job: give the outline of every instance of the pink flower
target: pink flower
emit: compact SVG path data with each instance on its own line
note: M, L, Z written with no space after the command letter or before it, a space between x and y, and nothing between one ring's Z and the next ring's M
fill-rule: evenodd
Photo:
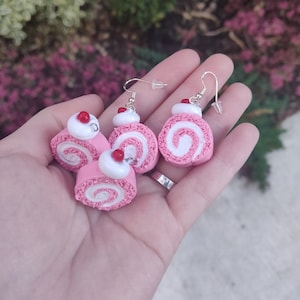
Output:
M91 53L95 51L95 48L91 45L87 45L86 48L85 48L88 53Z
M291 41L294 45L299 46L300 44L300 34L298 34L294 36L291 38Z
M17 90L13 90L9 96L9 101L11 104L15 104L19 99L19 95Z
M252 57L252 51L247 49L245 50L243 50L240 55L242 59L246 60L250 60Z
M283 23L283 21L276 17L277 18L275 18L269 22L266 22L265 25L264 33L267 35L279 35L284 33L285 29L285 23Z
M291 11L287 12L286 16L290 19L294 17L295 13L295 11L293 10L289 10Z
M60 54L65 54L66 53L66 49L62 47L60 48L59 48L57 52Z
M1 102L2 98L6 97L6 91L2 85L0 85L0 100Z
M272 88L273 86L274 90L277 90L283 87L283 83L284 83L282 75L274 73L272 73L271 76L271 80Z
M268 61L268 57L265 55L264 55L260 57L259 62L261 65L265 65Z
M278 8L282 10L286 10L289 6L289 3L286 1L279 1L278 4Z
M251 63L247 63L246 66L245 64L243 68L246 73L251 73L249 72L253 71L254 67L252 63L250 62Z

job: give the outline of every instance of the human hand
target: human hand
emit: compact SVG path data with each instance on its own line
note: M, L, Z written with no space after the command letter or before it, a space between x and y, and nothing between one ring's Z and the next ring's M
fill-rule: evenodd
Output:
M1 299L151 299L182 238L193 223L222 190L247 159L258 139L258 130L252 124L242 124L230 131L251 101L251 93L247 87L239 82L228 87L221 98L224 113L220 116L211 107L204 116L212 129L215 143L214 155L210 161L197 167L182 168L174 167L161 159L156 168L177 183L169 192L147 175L137 175L138 194L131 204L120 209L108 212L104 212L84 206L74 200L75 177L53 161L49 145L51 138L64 128L70 115L83 109L99 117L102 133L108 136L113 129L111 120L118 107L127 102L128 94L124 93L104 111L102 101L95 95L85 96L44 109L13 134L0 141L0 192L1 196L0 225L0 255L1 259L0 280ZM199 56L191 50L184 50L176 53L151 70L144 79L151 80L155 79L168 83L167 87L149 95L142 83L137 83L134 88L139 98L135 105L143 121L157 135L166 119L170 116L170 109L173 104L198 92L201 87L200 78L205 71L213 71L217 76L221 87L232 73L233 65L229 58L220 54L211 56L199 66ZM206 78L207 92L203 99L206 104L214 94L214 81Z

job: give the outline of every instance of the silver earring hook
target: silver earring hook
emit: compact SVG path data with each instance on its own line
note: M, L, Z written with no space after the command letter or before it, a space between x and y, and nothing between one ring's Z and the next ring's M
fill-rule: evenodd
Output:
M133 93L133 91L129 90L127 87L129 83L137 81L146 83L151 84L152 89L159 89L164 87L168 85L167 84L160 81L155 81L157 80L150 81L138 78L131 78L124 83L123 88L124 90L128 92Z
M202 91L193 96L189 99L191 103L199 105L199 103L202 97L206 91L207 89L204 81L204 77L209 74L213 76L215 80L215 100L213 104L212 102L212 105L216 111L217 113L222 114L222 110L221 101L218 100L218 95L219 85L217 76L213 72L209 71L207 71L203 73L201 77L201 80L203 87Z
M154 81L148 81L143 79L137 78L131 78L124 83L123 88L125 91L131 93L131 95L129 99L128 98L128 102L125 107L134 110L135 110L134 104L136 95L136 92L131 90L127 88L128 84L129 84L136 81L143 82L151 85L152 89L159 89L164 87L168 85L167 84L160 81L152 80Z
M208 74L212 75L214 77L215 81L215 100L213 104L212 102L212 105L216 111L217 113L222 114L222 108L221 103L218 99L218 95L219 85L217 76L213 72L209 71L205 71L201 77L201 80L203 85L206 91L206 87L204 81L204 77Z

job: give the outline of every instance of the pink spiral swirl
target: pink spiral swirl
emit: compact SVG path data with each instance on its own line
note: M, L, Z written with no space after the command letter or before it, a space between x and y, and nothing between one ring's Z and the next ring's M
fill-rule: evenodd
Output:
M187 166L198 165L210 159L213 153L213 139L212 132L207 122L197 115L196 114L180 113L181 114L176 114L169 118L163 127L158 137L158 141L159 149L165 160L175 165L185 167Z
M99 170L97 162L92 162L79 170L75 187L75 199L81 202L85 205L101 210L107 211L120 208L130 203L137 194L135 174L132 168L128 176L123 179L113 179L106 176Z
M145 173L151 170L156 164L158 160L159 155L157 141L156 137L152 131L148 127L143 124L139 123L132 123L117 127L113 131L108 140L111 145L112 149L122 149L125 154L125 158L132 166L136 173Z
M80 140L75 138L68 133L67 129L65 129L59 133L51 140L50 145L53 155L57 162L67 170L77 172L81 168L92 161L97 160L102 152L110 147L105 137L99 132L97 136L90 140Z

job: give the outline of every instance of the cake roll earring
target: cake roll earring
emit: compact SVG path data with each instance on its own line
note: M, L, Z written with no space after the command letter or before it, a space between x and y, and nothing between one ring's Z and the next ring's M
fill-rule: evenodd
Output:
M203 87L202 91L193 96L188 99L184 99L179 103L172 106L172 115L165 123L158 136L158 145L161 153L165 160L174 165L182 167L193 166L201 164L207 161L212 157L214 144L212 131L208 124L202 117L202 110L200 106L200 101L206 91L206 86L204 81L205 75L212 75L215 80L215 102L212 104L218 113L222 113L221 103L218 99L218 80L215 74L211 71L207 71L201 76L201 80Z
M95 116L84 111L81 111L71 116L67 123L67 127L60 132L51 140L50 145L53 155L57 162L67 170L76 172L85 165L99 158L100 153L110 148L110 146L106 138L100 131L100 124Z
M129 162L136 173L145 173L153 169L157 162L159 157L157 139L154 133L146 126L140 122L140 117L136 111L134 104L135 104L136 92L132 91L127 88L128 84L135 81L140 81L151 85L153 89L163 88L167 84L157 81L151 82L137 78L133 78L126 82L123 87L125 91L132 93L126 105L119 108L117 113L113 118L113 124L115 127L108 140L113 150L114 149L122 149L124 152L125 160Z
M134 170L124 158L124 153L122 149L109 150L102 152L98 160L90 163L80 169L77 174L75 189L75 199L86 205L96 209L108 211L119 208L128 204L133 200L136 195L137 190L136 187L136 179Z

